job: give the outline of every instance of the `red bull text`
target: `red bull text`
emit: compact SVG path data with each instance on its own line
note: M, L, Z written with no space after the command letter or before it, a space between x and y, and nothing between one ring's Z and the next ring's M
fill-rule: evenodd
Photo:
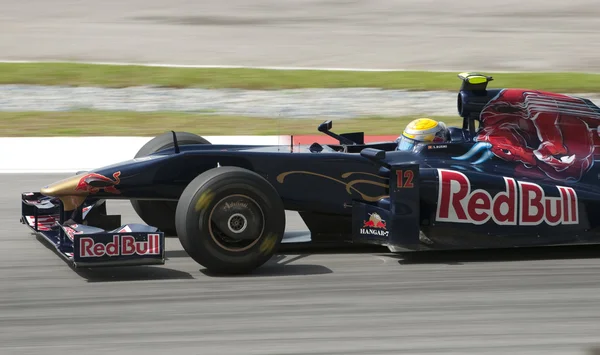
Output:
M148 241L136 241L134 237L129 235L125 235L121 236L117 235L113 235L113 241L105 244L100 242L96 243L92 237L84 237L80 238L80 247L79 253L81 257L96 257L111 256L152 255L161 255L160 237L159 234L148 234Z
M569 187L557 186L559 197L553 197L547 196L541 186L534 183L517 181L511 178L504 177L505 189L492 197L489 192L481 189L472 190L470 181L467 176L459 172L442 169L438 169L439 177L438 206L436 216L437 221L482 225L490 220L499 225L514 225L533 226L545 223L550 226L575 224L579 224L578 198L575 190Z

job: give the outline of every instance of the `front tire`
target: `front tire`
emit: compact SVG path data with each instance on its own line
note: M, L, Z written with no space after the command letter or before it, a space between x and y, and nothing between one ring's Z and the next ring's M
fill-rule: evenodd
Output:
M190 182L182 194L177 206L175 222L179 239L184 249L196 262L217 274L237 274L248 273L259 267L269 260L277 250L283 237L285 226L285 211L282 201L274 187L259 175L251 171L236 167L218 167L203 173Z
M167 234L173 236L177 235L175 224L175 213L177 206L177 202L165 201L141 200L132 200L131 205L139 217L147 224L155 227ZM172 131L158 136L147 142L137 153L134 158L141 158L164 149L170 148L174 147ZM192 144L211 144L209 141L197 135L186 132L176 132L178 144L180 146Z

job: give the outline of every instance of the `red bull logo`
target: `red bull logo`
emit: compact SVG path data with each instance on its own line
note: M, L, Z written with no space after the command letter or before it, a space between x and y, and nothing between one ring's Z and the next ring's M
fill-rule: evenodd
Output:
M386 222L382 219L380 215L376 213L371 213L368 220L363 221L363 226L360 230L360 234L367 234L384 236L388 236L389 232L387 231Z
M376 213L371 213L368 221L364 221L363 229L364 228L371 228L386 229L386 222Z
M459 172L449 170L439 169L439 181L438 204L436 219L438 221L481 225L491 220L497 225L523 225L534 226L544 223L551 226L574 224L579 224L578 198L575 190L569 187L557 186L558 197L547 196L542 187L534 183L517 181L511 178L505 177L505 190L499 192L493 196L487 191L480 189L472 190L471 184L467 176Z
M90 237L84 237L80 238L79 253L80 257L99 257L108 256L157 255L161 255L160 234L149 234L147 241L136 241L134 237L129 235L124 235L120 237L114 234L112 242L104 243L99 242L97 244L94 239Z
M476 165L481 164L494 157L510 162L518 163L515 169L515 175L536 178L549 178L561 181L579 181L600 156L600 113L594 105L587 100L548 92L511 89L503 91L483 108L480 117L483 129L478 132L476 139L477 143L465 154L454 159L464 161L477 158L472 164Z

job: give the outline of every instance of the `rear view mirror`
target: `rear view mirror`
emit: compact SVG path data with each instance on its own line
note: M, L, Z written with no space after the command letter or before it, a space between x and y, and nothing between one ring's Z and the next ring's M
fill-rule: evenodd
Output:
M318 128L318 131L322 132L326 132L332 129L332 123L331 119L320 124Z

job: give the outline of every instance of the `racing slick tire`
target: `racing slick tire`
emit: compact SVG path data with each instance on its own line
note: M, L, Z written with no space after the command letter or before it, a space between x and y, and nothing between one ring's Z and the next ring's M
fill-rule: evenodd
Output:
M242 168L226 166L214 168L201 174L191 181L182 194L177 206L175 221L179 239L184 249L191 258L211 272L217 274L240 274L249 273L261 266L271 258L278 249L284 234L286 221L284 205L275 188L265 179L254 172Z
M133 200L131 202L133 208L139 217L147 224L155 227L162 231L167 235L176 236L175 219L175 213L177 206L177 202L171 201ZM134 158L144 157L163 149L174 147L172 131L157 136L140 148ZM193 144L211 144L209 141L197 135L186 132L176 132L177 141L179 146Z

